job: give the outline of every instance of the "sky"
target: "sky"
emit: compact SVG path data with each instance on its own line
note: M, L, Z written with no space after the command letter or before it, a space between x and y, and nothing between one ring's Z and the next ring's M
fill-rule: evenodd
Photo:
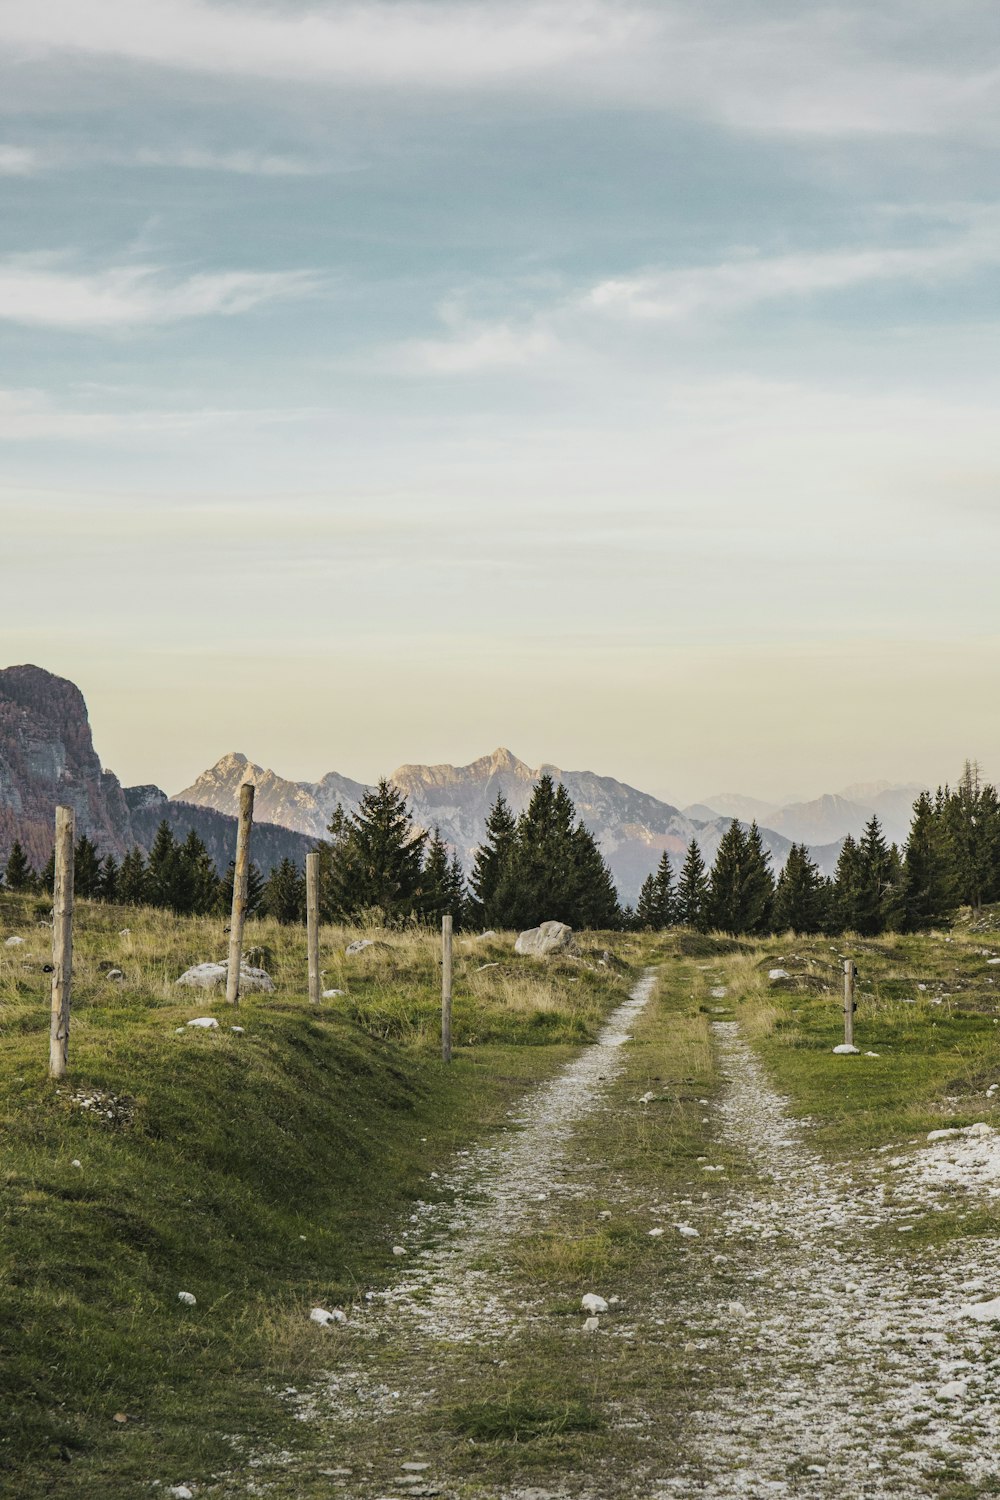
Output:
M783 801L864 780L944 781L972 754L997 775L1000 234L1000 11L992 0L880 0L879 5L776 0L386 0L318 5L209 0L34 0L0 12L0 662L32 661L79 683L88 701L100 755L125 780L179 789L224 752L238 750L292 778L335 770L368 781L405 761L466 762L504 743L526 760L608 773L680 804L727 789Z

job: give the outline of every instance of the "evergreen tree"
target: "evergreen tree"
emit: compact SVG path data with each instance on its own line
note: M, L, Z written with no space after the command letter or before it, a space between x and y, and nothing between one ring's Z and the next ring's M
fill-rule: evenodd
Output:
M747 837L739 820L733 818L719 845L709 879L708 921L711 927L734 934L745 932L744 883L748 861Z
M150 904L156 907L175 909L178 901L181 897L181 881L177 843L168 822L164 819L159 825L150 852L146 875L146 893Z
M886 927L888 897L892 887L893 867L889 849L885 841L878 818L873 815L866 826L858 848L858 872L854 929L861 935L868 936L880 934Z
M284 926L302 922L305 917L306 894L304 873L290 858L286 857L271 872L264 886L261 909L264 914L275 919Z
M38 878L29 862L20 842L15 840L7 860L3 875L3 882L11 892L28 892L36 889Z
M621 914L612 878L592 835L582 823L577 824L574 803L563 785L556 786L548 772L539 778L527 809L518 819L510 851L493 898L494 921L505 927L526 928L550 919L575 927L611 928L620 925Z
M968 906L978 915L984 903L1000 895L1000 806L995 788L982 782L978 764L967 760L957 788L947 799L946 819L959 901Z
M925 791L916 800L903 862L903 892L904 924L907 930L916 931L933 925L943 919L956 902L955 881L949 856L948 833L945 823L943 792L934 802Z
M692 839L689 845L678 882L675 906L677 923L699 930L705 930L708 924L709 884L703 859L697 841Z
M214 863L204 843L195 830L191 828L184 842L178 849L177 872L177 900L183 904L174 907L179 913L205 915L216 909L218 904L219 880Z
M744 932L759 935L771 931L775 888L770 851L765 850L756 820L754 820L747 836L742 899Z
M145 857L138 845L124 856L118 875L118 900L123 904L130 906L140 906L146 904L148 897L148 886Z
M74 851L74 892L76 896L87 899L96 898L100 892L102 869L100 857L94 844L86 835L81 835L76 843Z
M247 874L247 891L245 913L248 918L261 912L264 897L265 881L259 868L254 861L249 862ZM235 860L229 862L225 876L216 881L214 901L215 909L223 915L228 916L231 912L233 899L235 878Z
M845 838L839 855L834 878L833 909L833 924L838 931L858 931L861 871L859 847L852 835L848 834Z
M116 903L119 898L119 887L120 869L113 856L109 854L102 863L98 891L99 899L108 903Z
M41 893L54 897L55 875L55 856L53 850L38 877L38 888Z
M644 929L662 930L672 925L676 919L676 894L674 890L672 870L667 852L663 851L656 871L647 877L642 886L636 912L636 923Z
M774 927L779 932L788 930L798 934L814 934L823 930L826 922L825 884L817 866L810 858L805 844L793 844L777 882L774 905Z
M351 821L339 802L333 812L328 828L329 838L316 844L315 851L320 855L319 880L320 897L319 902L321 919L326 922L348 921L355 913L354 895L356 884L354 863L355 853L351 838Z
M363 795L357 812L351 816L347 841L352 882L351 903L353 915L371 909L381 909L387 924L399 923L419 910L423 856L427 835L416 830L404 795L385 778Z
M573 915L572 926L583 929L614 930L621 926L622 914L613 878L593 836L581 821L572 832L573 858L573 881L571 895ZM575 809L567 793L566 798L574 816Z
M506 925L501 914L496 910L496 896L513 852L517 821L501 791L486 820L485 839L477 850L470 879L470 916L485 928Z

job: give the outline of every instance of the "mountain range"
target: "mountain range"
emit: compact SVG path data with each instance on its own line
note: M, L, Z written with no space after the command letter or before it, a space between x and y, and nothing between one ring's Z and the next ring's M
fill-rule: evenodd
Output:
M173 798L152 784L124 789L113 773L103 768L94 747L84 696L74 684L32 665L0 669L0 860L17 837L34 863L41 866L51 850L54 806L63 801L76 807L79 831L88 833L102 852L121 857L134 842L148 851L159 823L166 819L180 839L193 827L204 840L220 872L233 856L239 788L248 779L256 785L253 857L265 872L286 856L300 862L315 840L323 837L336 805L355 810L367 786L333 771L314 782L289 780L237 753L228 753ZM807 843L824 873L832 874L845 833L857 835L875 811L891 839L905 839L911 804L920 787L879 783L849 787L841 793L781 807L732 793L716 795L682 809L610 777L546 765L533 768L503 747L467 766L403 764L389 778L405 794L420 828L437 829L469 868L484 832L485 818L501 791L515 812L522 812L543 772L564 784L607 861L624 900L634 901L642 881L666 850L677 867L693 838L710 864L731 819L757 820L776 869L782 868L792 841Z

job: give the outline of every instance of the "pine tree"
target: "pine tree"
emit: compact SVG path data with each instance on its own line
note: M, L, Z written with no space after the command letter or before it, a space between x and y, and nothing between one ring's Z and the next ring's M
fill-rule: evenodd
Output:
M421 917L434 924L439 924L441 916L451 910L453 895L451 880L451 860L448 847L441 838L439 829L435 828L426 845L421 881L419 909Z
M404 795L385 778L363 795L357 812L352 815L347 839L353 886L351 897L354 915L370 910L380 910L389 925L397 923L416 913L419 908L423 857L427 834L415 830L411 813Z
M173 908L182 914L206 914L218 908L219 880L214 863L204 843L195 830L191 828L184 842L178 847L177 864L177 888L176 899L180 904Z
M689 845L678 882L675 909L677 922L697 930L705 930L708 924L709 884L703 859L697 841L692 839Z
M55 875L55 855L53 850L38 876L38 888L41 893L54 897Z
M118 875L118 899L122 904L130 906L141 906L146 904L149 898L145 857L138 845L124 856Z
M956 902L955 884L949 857L948 834L945 824L942 792L934 802L925 791L916 799L903 861L903 896L904 924L907 930L916 931L933 925L943 919Z
M778 878L775 895L773 920L776 931L791 931L797 934L814 934L823 930L826 923L825 883L816 864L811 860L806 845L792 843L785 865Z
M642 886L636 912L636 920L639 926L648 930L662 930L672 925L676 919L676 894L674 890L672 870L668 854L664 850L656 871L647 877Z
M36 888L39 879L29 862L19 841L14 841L3 874L3 882L11 892L29 892Z
M978 763L966 761L957 789L948 796L946 818L959 900L978 915L984 903L995 898L1000 891L1000 806L995 788L982 782Z
M855 930L861 935L869 936L878 934L885 930L887 913L887 899L892 886L892 861L878 818L873 815L866 826L858 848L858 876L856 892Z
M81 835L76 843L74 851L74 892L77 897L89 899L99 896L102 870L100 857L94 844L86 835Z
M470 917L484 927L502 926L507 925L496 908L496 896L513 851L517 821L501 791L487 818L484 841L477 850L470 879Z
M570 925L580 929L603 930L616 930L621 926L622 914L613 878L593 836L581 821L576 826L572 834L573 855L571 900L573 916ZM567 799L575 817L575 808L566 793Z
M754 819L746 839L746 853L743 880L743 931L749 934L760 935L771 931L775 888L770 851L765 850L756 820Z
M539 778L526 811L518 819L510 851L493 898L494 921L505 927L526 928L551 919L575 927L613 928L620 924L621 914L612 877L592 835L581 822L577 824L574 803L563 785L556 786L548 772Z
M99 900L112 904L119 900L119 887L120 869L113 856L109 854L102 863L101 867L98 891Z
M355 912L354 893L357 885L354 866L354 851L351 839L351 821L341 805L337 803L328 826L329 839L317 843L314 851L320 855L319 876L319 903L321 919L325 922L349 921Z
M746 931L746 915L744 897L744 884L748 861L747 837L739 820L733 819L720 842L710 876L708 910L709 923L714 928L737 935Z
M861 861L858 843L849 833L844 840L838 860L834 878L832 919L835 929L841 931L859 931L860 908Z
M179 856L176 841L168 822L164 819L159 825L150 852L146 875L146 892L149 903L155 907L174 909L180 896Z
M247 888L245 914L249 918L261 912L265 889L265 881L259 868L254 861L250 861L247 872ZM215 909L224 916L231 914L235 880L235 860L229 862L226 873L221 879L216 881L214 900Z
M264 886L261 908L263 914L273 918L284 926L304 921L306 896L304 872L289 858L285 857L271 872Z

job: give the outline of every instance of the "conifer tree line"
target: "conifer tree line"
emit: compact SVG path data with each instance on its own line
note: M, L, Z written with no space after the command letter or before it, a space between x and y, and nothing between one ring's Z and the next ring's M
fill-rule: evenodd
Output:
M319 842L321 919L350 922L367 917L391 925L437 921L450 911L457 927L518 929L555 919L578 929L690 927L746 935L792 930L802 934L922 929L947 919L956 908L1000 901L1000 795L968 761L958 784L918 796L905 847L887 843L877 816L871 818L859 839L845 838L833 879L823 877L804 844L793 844L777 878L757 826L731 822L709 870L694 839L676 873L666 852L642 886L635 912L620 904L609 868L565 789L546 774L538 780L526 811L516 817L501 793L495 800L467 885L460 861L438 833L418 829L404 795L386 779L365 793L355 813L336 808L325 839ZM179 841L164 820L147 855L137 846L118 862L82 834L75 845L75 887L79 897L127 905L151 905L182 915L227 914L232 902L233 866L220 878L203 841L194 830ZM287 857L265 879L256 865L249 867L248 912L295 924L305 919L304 869ZM42 871L34 871L19 842L13 843L0 884L11 892L52 892L53 858Z
M756 822L747 828L734 820L723 837L711 870L706 870L698 845L691 842L675 884L667 853L643 884L636 911L636 925L647 930L682 925L746 936L791 930L802 934L852 931L871 936L890 930L917 931L946 920L961 905L978 912L984 904L1000 900L1000 798L994 786L983 782L977 764L968 761L957 786L919 795L914 805L909 837L903 849L887 842L877 816L871 817L860 838L845 837L833 879L823 877L804 844L793 844L776 880Z

